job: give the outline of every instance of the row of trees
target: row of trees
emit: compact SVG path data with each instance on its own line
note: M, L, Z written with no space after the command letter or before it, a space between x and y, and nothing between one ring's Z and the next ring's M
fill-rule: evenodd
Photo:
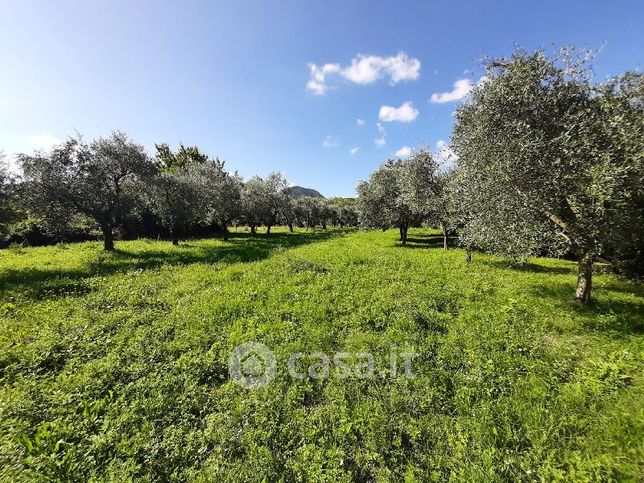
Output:
M357 224L357 216L352 199L294 198L290 193L289 184L279 172L263 178L256 176L245 182L237 173L228 172L221 160L204 155L197 147L181 145L175 153L165 144L156 145L156 156L150 157L142 146L132 141L123 132L115 132L111 136L86 143L79 137L69 139L49 152L19 155L18 159L22 172L20 178L11 178L4 164L0 170L0 229L7 234L12 223L25 218L35 220L54 231L81 218L100 228L105 250L113 250L116 231L128 225L132 234L142 234L146 222L168 232L174 244L178 243L180 234L189 232L198 226L214 228L228 238L228 226L242 224L249 226L253 235L259 226L265 226L268 233L276 225L309 227L345 226Z
M285 178L279 173L244 180L225 169L224 163L200 152L196 147L180 146L176 153L162 143L152 157L120 131L87 144L80 138L71 139L49 152L18 156L23 178L17 181L0 168L0 231L24 218L36 217L51 225L65 225L80 217L101 227L106 250L114 249L114 229L135 225L134 234L151 234L141 228L150 224L166 228L176 244L180 235L198 226L217 226L227 237L227 226L245 223L254 234L259 226L287 225L326 228L327 224L384 229L398 227L402 244L406 244L409 227L426 223L441 229L446 250L450 233L455 233L469 260L475 248L519 259L542 254L575 256L579 264L576 299L589 302L594 261L601 256L626 273L641 276L644 271L644 76L632 72L603 82L593 82L589 56L565 49L550 57L542 51L531 53L518 50L510 58L486 60L486 74L457 112L451 144L457 159L451 167L443 165L424 147L405 160L389 160L357 187L358 199L292 198Z
M452 168L441 167L428 150L422 148L406 160L388 161L358 187L360 220L364 226L381 228L398 227L404 245L409 225L427 222L443 229L447 249L447 233L457 229L459 244L466 248L469 260L473 247L519 259L535 255L573 255L578 261L577 299L586 304L590 300L593 266L598 257L609 260L626 273L641 277L644 271L644 79L641 73L630 73L599 83L593 82L589 56L567 49L549 57L542 51L531 53L518 50L509 58L487 60L485 80L473 89L469 100L457 110L451 145L458 159Z

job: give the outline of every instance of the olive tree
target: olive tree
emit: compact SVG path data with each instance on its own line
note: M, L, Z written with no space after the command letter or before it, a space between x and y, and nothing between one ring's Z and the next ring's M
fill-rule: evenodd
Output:
M258 176L254 176L245 183L241 192L242 220L250 227L252 235L256 233L256 229L270 216L270 208L268 204L268 198L266 194L266 186L264 180Z
M328 200L324 198L314 198L315 202L317 206L318 216L318 221L322 229L326 230L329 223L332 223L334 216L334 210Z
M283 202L282 209L280 215L280 223L282 223L288 227L291 234L294 230L294 226L298 221L297 210L296 205L297 199L293 197L289 190L285 190L283 193Z
M256 176L250 179L243 187L241 197L243 218L251 229L251 233L255 233L257 226L264 224L267 228L267 233L270 233L271 228L277 224L281 215L288 206L288 196L286 192L288 184L281 173L271 173L266 179Z
M237 173L229 173L223 169L223 162L220 169L213 169L209 172L207 193L208 201L209 219L219 224L223 231L224 240L228 240L228 226L242 214L242 197L243 181Z
M289 208L289 197L287 190L289 185L287 181L281 173L277 172L269 174L265 181L266 202L268 209L268 215L265 220L267 229L267 233L270 233L271 227L276 225L284 212Z
M448 250L448 236L452 226L446 194L446 188L449 176L449 172L441 172L439 163L428 149L422 147L401 163L400 176L401 196L405 204L411 208L417 218L427 221L431 224L440 228L443 236L443 248Z
M334 197L334 198L329 199L327 203L331 212L331 222L334 227L341 226L339 227L350 226L357 226L358 222L358 215L355 204L355 199L353 198Z
M294 214L298 224L307 228L314 228L318 223L320 214L319 205L316 198L307 196L303 197L300 197L294 200Z
M511 58L491 60L487 64L486 80L473 89L470 100L458 109L452 143L458 158L457 165L461 211L467 221L461 237L467 247L477 246L491 251L513 256L526 256L549 251L559 253L564 249L572 249L578 257L578 277L576 298L583 303L589 302L594 259L615 236L617 229L634 209L633 201L642 173L642 102L627 89L619 89L616 85L593 85L588 68L588 59L565 50L549 58L542 50L530 54L518 49ZM641 83L641 76L635 76L637 83Z
M125 133L117 131L105 138L98 138L88 145L79 137L69 139L53 149L49 153L37 152L32 155L20 154L18 159L23 171L28 191L28 199L33 210L53 222L64 212L80 213L89 217L97 223L102 231L105 250L114 250L114 230L126 215L130 214L141 190L138 184L142 178L153 175L156 169L142 146L131 141Z
M622 170L622 184L625 191L619 202L613 198L609 208L613 223L613 236L606 242L607 254L619 272L635 278L644 278L644 97L644 76L638 73L627 73L603 83L600 87L605 109L609 112L612 122L605 127L611 144L620 148L623 154L629 157L628 168Z
M413 209L403 191L401 187L401 179L404 163L400 160L388 160L370 175L369 180L359 183L357 190L358 194L357 203L360 225L369 228L378 228L384 230L394 227L399 229L401 244L406 245L408 229L415 217Z
M207 178L207 170L213 169L206 164L188 163L170 172L162 172L151 183L151 209L158 217L162 225L169 228L173 245L178 245L180 233L194 225L206 221L208 217Z
M222 227L224 239L228 239L228 226L240 213L241 206L240 195L242 180L237 174L230 175L224 168L225 163L217 158L212 158L202 152L195 146L185 146L181 144L176 152L172 151L167 144L156 144L157 154L156 161L161 171L159 176L151 186L153 211L171 232L173 244L178 244L178 236L179 232L197 224L216 223Z
M176 152L173 152L167 143L155 144L157 153L156 160L161 170L167 172L172 172L193 163L202 164L210 160L209 156L201 152L197 146L186 146L180 143Z

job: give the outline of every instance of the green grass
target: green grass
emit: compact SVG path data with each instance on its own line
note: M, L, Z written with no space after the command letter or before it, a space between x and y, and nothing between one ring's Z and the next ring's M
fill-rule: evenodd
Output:
M605 272L595 276L594 304L586 308L574 303L575 265L567 261L537 259L518 269L493 256L475 254L472 265L465 264L462 250L442 251L440 238L418 229L407 248L397 246L395 233L340 231L262 235L233 234L232 240L191 240L178 247L155 241L118 242L116 253L104 254L97 243L1 251L0 259L0 480L39 479L182 481L351 481L639 480L644 470L644 420L643 359L644 290ZM382 365L394 346L419 353L413 364L414 378L291 379L285 366L291 352L371 352ZM260 390L246 390L228 379L228 357L233 348L246 341L261 341L273 350L279 363L276 379Z

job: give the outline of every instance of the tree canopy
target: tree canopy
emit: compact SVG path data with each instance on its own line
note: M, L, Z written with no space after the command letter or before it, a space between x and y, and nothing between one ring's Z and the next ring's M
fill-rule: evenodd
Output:
M122 221L123 217L130 214L141 190L134 186L141 178L154 175L155 167L142 146L131 141L125 133L117 131L105 138L100 138L87 145L81 138L71 138L55 148L49 153L37 153L33 155L19 155L19 161L30 190L29 199L33 210L47 216L56 216L65 211L71 211L84 214L97 222L101 229L104 237L104 248L111 251L114 247L114 228Z
M642 134L642 104L636 93L641 91L642 76L633 74L604 84L592 84L586 57L567 50L549 58L542 50L530 54L518 49L510 59L494 59L487 63L486 80L473 89L471 100L457 110L452 144L458 157L457 165L461 208L466 215L461 243L516 257L573 250L579 260L578 300L589 301L593 260L615 237L620 228L632 221L631 215L641 194L643 139Z
M358 196L357 203L361 225L368 228L386 229L394 227L399 229L401 243L405 245L409 228L413 223L418 224L431 217L435 220L443 219L443 210L441 189L442 183L438 164L428 150L421 148L405 160L389 160L372 173L368 181L360 183L357 188Z

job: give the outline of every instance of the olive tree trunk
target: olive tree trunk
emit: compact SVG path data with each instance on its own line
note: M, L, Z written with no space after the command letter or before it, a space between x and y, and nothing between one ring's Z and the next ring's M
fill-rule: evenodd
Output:
M174 225L171 229L171 233L172 245L176 245L175 246L179 244L179 240L178 231L177 227L174 227Z
M408 227L407 223L399 226L401 244L404 246L406 244L407 240Z
M593 260L593 253L589 251L581 254L578 264L578 275L576 293L576 299L584 304L588 304L590 300L592 282Z
M104 251L114 251L114 237L112 227L110 224L105 224L101 226L104 242Z
M448 250L448 231L445 225L441 225L442 232L443 236L443 246L444 250Z
M228 239L229 233L226 221L221 221L221 224L223 232L223 237L224 241L227 241Z

